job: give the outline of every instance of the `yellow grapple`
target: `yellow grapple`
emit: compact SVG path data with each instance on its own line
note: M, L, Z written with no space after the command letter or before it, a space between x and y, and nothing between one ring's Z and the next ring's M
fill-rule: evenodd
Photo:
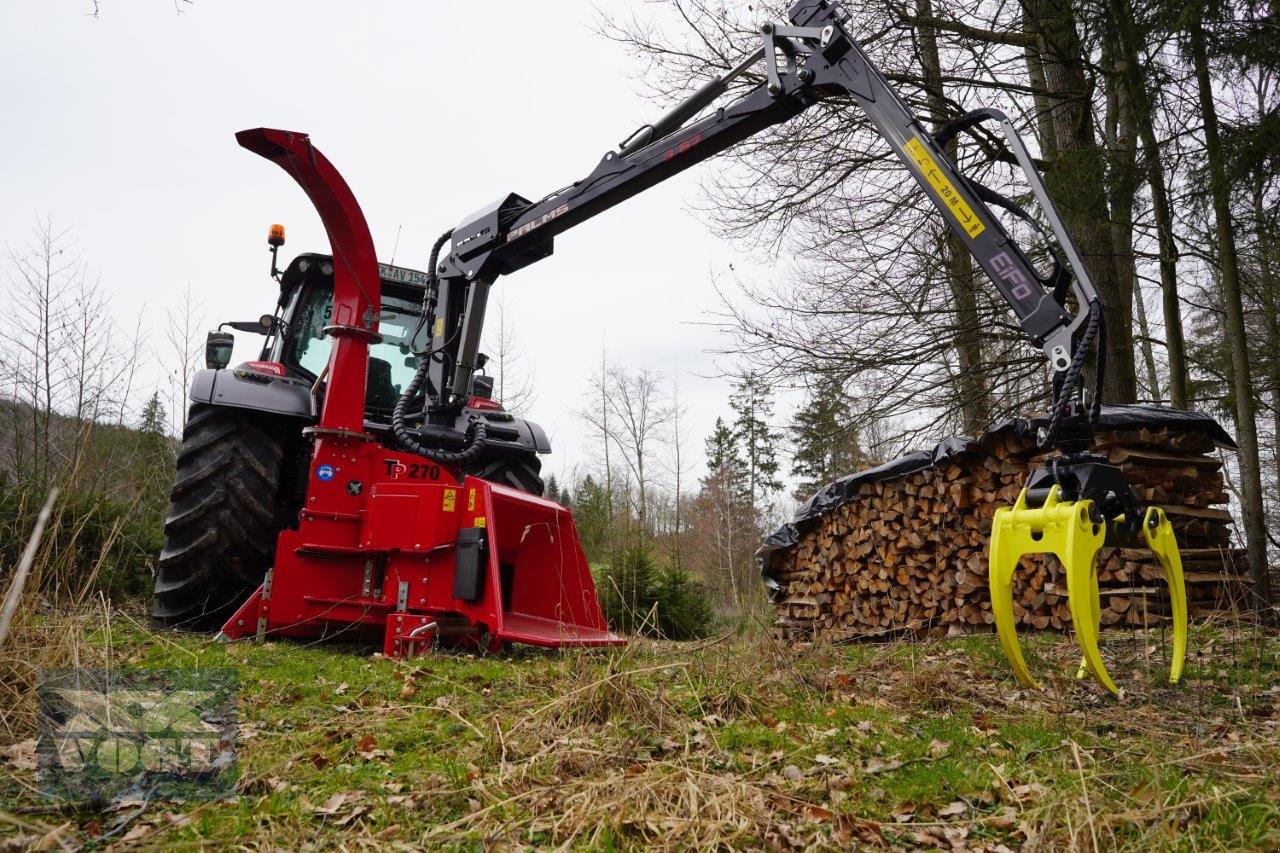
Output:
M1069 609L1083 656L1077 678L1089 673L1113 694L1119 691L1103 663L1099 649L1100 599L1095 558L1106 537L1107 522L1095 509L1093 500L1063 501L1060 486L1054 483L1040 507L1028 507L1028 490L1024 488L1014 506L999 509L994 516L990 550L989 583L999 642L1019 681L1031 689L1040 687L1027 666L1018 643L1011 582L1022 555L1048 553L1056 555L1065 569ZM1169 680L1175 684L1181 676L1187 645L1187 604L1180 556L1171 524L1162 509L1147 508L1141 524L1142 537L1160 561L1168 584L1173 614L1174 645ZM1124 515L1114 520L1123 524Z

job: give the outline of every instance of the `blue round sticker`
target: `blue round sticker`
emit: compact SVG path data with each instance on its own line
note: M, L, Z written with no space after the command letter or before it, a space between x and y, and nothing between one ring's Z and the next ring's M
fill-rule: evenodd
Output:
M324 481L329 481L334 477L335 471L331 465L323 464L316 468L316 475L319 480Z

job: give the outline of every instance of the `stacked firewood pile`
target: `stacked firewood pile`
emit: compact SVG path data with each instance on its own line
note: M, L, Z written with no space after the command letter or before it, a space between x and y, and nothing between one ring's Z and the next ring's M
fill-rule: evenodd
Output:
M852 639L894 633L957 634L993 625L987 582L987 549L995 510L1014 503L1029 474L1044 459L1018 430L1004 427L967 443L951 440L952 452L936 453L924 468L900 475L846 478L838 504L791 527L791 543L762 549L766 577L772 579L779 616L775 630L786 639ZM1223 476L1214 445L1224 443L1205 430L1169 424L1098 432L1095 448L1123 470L1141 503L1163 506L1179 538L1192 616L1230 607L1240 599L1246 579L1242 549L1231 548ZM1153 553L1145 549L1103 548L1098 561L1104 625L1156 625L1168 617L1168 598L1161 568ZM1071 626L1062 567L1052 555L1024 556L1014 582L1014 603L1020 626L1061 630Z

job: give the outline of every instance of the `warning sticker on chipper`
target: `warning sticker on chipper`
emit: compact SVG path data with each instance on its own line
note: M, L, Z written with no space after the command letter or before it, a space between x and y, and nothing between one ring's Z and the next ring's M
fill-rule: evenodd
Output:
M456 507L457 495L457 489L449 488L443 489L443 504L442 508L444 512L454 512Z
M924 144L917 138L913 137L906 142L904 148L911 160L961 227L971 238L976 237L985 230L985 226L936 162Z

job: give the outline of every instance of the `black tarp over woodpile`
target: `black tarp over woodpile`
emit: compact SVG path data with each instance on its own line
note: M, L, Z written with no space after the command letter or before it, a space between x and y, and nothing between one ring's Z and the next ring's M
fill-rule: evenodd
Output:
M986 583L986 549L995 510L1014 502L1030 471L1043 460L1033 440L1042 418L1001 421L979 437L951 437L932 447L829 483L797 510L794 518L767 538L759 552L763 577L779 610L779 632L788 637L846 639L898 631L953 633L992 623ZM1193 612L1223 607L1240 593L1242 551L1230 547L1230 514L1218 506L1227 502L1217 448L1234 449L1232 438L1209 416L1160 406L1104 406L1094 448L1125 471L1140 501L1164 506L1181 541ZM1149 552L1107 547L1098 558L1104 623L1137 625L1159 621L1167 604L1158 564ZM1015 581L1015 606L1022 626L1063 629L1070 625L1060 567L1053 557L1026 557Z

